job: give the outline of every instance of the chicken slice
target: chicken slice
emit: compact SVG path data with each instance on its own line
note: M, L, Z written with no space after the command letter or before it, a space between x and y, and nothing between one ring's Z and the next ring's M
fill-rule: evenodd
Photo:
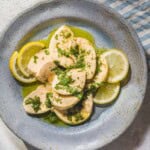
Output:
M84 59L85 65L86 76L88 80L92 79L95 73L96 67L96 53L94 48L90 42L86 39L84 38L78 37L75 39L78 46L79 46L80 54L81 55L83 54L84 55Z
M51 55L49 55L45 52L48 50L43 50L41 51L36 54L31 58L27 67L28 67L28 69L37 79L38 80L42 82L48 81L47 80L49 76L55 74L52 72L52 68L53 70L56 66L54 62L52 60L50 56Z
M73 33L70 28L64 25L59 28L58 29L54 34L51 39L49 46L49 49L51 53L51 57L53 60L54 61L58 62L59 64L60 65L66 68L67 67L69 67L73 65L74 63L74 61L71 56L70 51L71 48L74 42L73 39L74 34Z
M53 110L55 113L59 118L60 119L64 122L71 125L75 125L80 124L84 122L91 116L93 108L93 99L92 95L89 95L83 100L81 105L78 105L68 110L64 110L64 111L56 109Z
M27 113L32 114L41 114L49 111L51 109L45 105L46 99L46 95L53 90L51 90L51 86L47 85L49 86L40 85L42 86L38 86L38 88L25 97L23 103L24 108Z
M108 73L108 66L107 61L103 58L100 57L98 60L98 69L97 67L98 70L94 78L94 82L98 83L102 83L102 82L106 81Z
M67 96L61 95L55 92L53 92L53 98L51 100L52 105L56 108L60 110L64 110L68 109L72 107L80 101L80 98L79 98L75 96Z
M86 79L86 75L85 71L84 71L80 69L71 69L70 71L66 73L66 75L60 79L59 78L60 75L56 76L58 75L56 75L52 83L52 87L54 91L60 94L65 95L69 95L73 94L71 90L70 92L71 89L78 91L76 92L81 92L83 89L85 85ZM69 80L69 79L71 80L69 84L69 81L68 83L66 82L65 84L65 80ZM64 83L63 85L59 84L60 83L61 83L63 79ZM58 87L57 85L59 85L59 89Z

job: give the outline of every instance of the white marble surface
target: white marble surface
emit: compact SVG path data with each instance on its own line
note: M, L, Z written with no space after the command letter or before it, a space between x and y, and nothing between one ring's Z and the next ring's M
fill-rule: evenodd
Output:
M110 144L100 150L150 150L150 86L149 86L147 90L147 93L143 104L141 109L133 123L125 133L119 138ZM32 6L46 0L0 0L0 37L5 30L6 30L6 26L19 14L28 8ZM28 150L35 149L25 144L20 140L6 127L2 121L1 119L0 121L0 150L23 150L30 149ZM150 83L150 79L148 84L150 85Z

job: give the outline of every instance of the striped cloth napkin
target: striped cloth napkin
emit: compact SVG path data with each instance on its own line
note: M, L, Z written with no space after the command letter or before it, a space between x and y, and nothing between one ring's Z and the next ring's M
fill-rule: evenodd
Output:
M112 8L116 11L120 13L125 19L129 21L136 31L139 37L144 48L149 59L148 62L150 68L150 0L100 0L100 2L101 2L108 6Z

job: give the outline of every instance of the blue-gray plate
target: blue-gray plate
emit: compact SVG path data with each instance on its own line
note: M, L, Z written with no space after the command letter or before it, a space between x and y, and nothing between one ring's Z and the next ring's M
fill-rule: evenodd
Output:
M40 149L75 150L81 150L95 149L104 146L119 136L132 122L140 107L144 97L147 80L147 70L146 61L143 49L133 28L119 15L110 9L96 1L82 0L53 0L51 1L42 3L28 10L19 16L8 28L0 42L0 113L1 117L8 127L19 137L28 143ZM19 48L29 40L36 40L47 36L52 29L58 27L63 24L67 24L80 27L90 32L94 36L97 46L110 48L114 47L123 50L127 55L130 63L131 71L131 77L128 83L123 87L117 100L113 105L104 108L96 107L91 119L84 124L77 126L65 128L66 127L57 127L43 122L37 118L34 118L26 114L23 108L22 103L21 89L19 84L14 79L11 75L8 66L8 62L11 55L14 50Z

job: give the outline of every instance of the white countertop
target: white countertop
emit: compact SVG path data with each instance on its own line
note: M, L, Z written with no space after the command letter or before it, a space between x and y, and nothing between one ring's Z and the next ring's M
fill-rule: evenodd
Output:
M125 133L119 138L107 146L101 149L102 150L150 150L150 93L148 93L149 90L150 92L150 87L149 85L145 99L141 109L133 123ZM32 6L46 0L0 0L0 37L5 30L6 30L6 26L19 14L28 8ZM0 122L0 149L3 150L19 150L34 149L26 145L20 140L6 127L2 121L1 119ZM150 79L148 84L150 85Z

